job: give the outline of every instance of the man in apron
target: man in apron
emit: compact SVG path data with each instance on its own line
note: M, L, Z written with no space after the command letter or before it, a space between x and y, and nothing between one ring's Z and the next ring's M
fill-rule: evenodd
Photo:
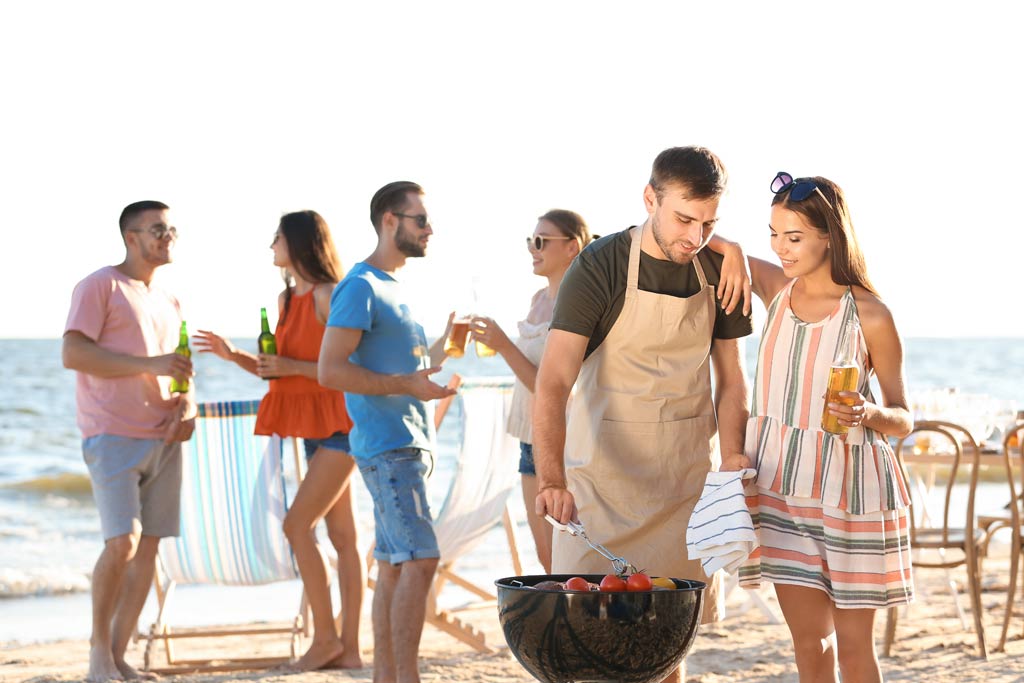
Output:
M704 575L699 561L687 558L685 535L688 521L708 473L718 461L718 439L725 457L743 462L743 430L748 416L746 379L738 339L751 333L751 319L738 308L726 312L717 300L715 290L723 258L703 248L712 235L727 175L719 159L703 147L665 149L656 159L644 195L648 216L644 224L593 242L573 263L562 282L537 380L534 416L535 453L539 488L535 512L566 522L577 517L593 539L652 575L707 581L703 623L717 619L719 586ZM554 534L553 573L611 573L611 563L568 534ZM576 388L567 422L566 405L574 384ZM665 681L681 681L680 670ZM716 382L713 396L711 378L712 363Z

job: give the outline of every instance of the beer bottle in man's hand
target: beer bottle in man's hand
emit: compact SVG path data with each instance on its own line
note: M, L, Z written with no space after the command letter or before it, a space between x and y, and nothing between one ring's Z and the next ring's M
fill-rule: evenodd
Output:
M191 358L186 322L182 321L179 334L179 343L174 352L187 358ZM189 389L189 377L182 380L172 377L169 390L173 393L186 393Z

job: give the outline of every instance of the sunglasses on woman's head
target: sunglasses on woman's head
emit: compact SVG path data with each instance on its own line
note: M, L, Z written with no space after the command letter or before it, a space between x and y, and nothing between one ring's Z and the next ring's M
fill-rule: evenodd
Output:
M530 236L526 238L528 248L532 248L537 251L542 251L546 245L546 240L568 240L576 238L565 236L556 236L539 235L535 236Z
M794 201L805 201L812 193L817 192L831 209L831 204L824 195L816 183L812 180L803 180L795 181L791 175L785 172L778 172L773 180L771 184L771 191L776 195L789 190L789 197Z

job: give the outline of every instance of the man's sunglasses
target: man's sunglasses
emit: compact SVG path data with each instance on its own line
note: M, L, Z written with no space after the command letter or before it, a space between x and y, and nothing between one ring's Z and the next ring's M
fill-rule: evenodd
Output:
M805 201L812 193L817 192L822 199L831 208L831 204L827 199L813 180L803 180L795 181L791 175L785 172L778 172L773 180L771 184L771 191L777 195L789 190L789 197L794 201Z
M392 212L396 217L413 219L418 227L421 229L425 229L429 224L429 220L427 214L407 214L395 212Z
M127 232L137 232L135 233L147 232L157 240L161 241L169 235L172 241L176 240L178 237L178 230L174 227L169 227L161 225L157 225L144 229L132 229Z
M542 251L546 245L546 240L568 240L576 238L565 236L554 236L539 235L535 236L530 236L526 238L528 248L532 248L536 251Z

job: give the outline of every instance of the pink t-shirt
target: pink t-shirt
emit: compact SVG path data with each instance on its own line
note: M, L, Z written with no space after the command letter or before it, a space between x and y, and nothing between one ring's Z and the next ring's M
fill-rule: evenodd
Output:
M139 356L155 356L173 352L177 345L181 319L180 305L175 298L157 286L129 278L112 266L106 266L86 277L75 287L65 331L79 331L106 350ZM171 408L170 378L143 374L114 378L104 378L78 372L76 392L78 424L85 439L101 433L136 438L163 438Z

